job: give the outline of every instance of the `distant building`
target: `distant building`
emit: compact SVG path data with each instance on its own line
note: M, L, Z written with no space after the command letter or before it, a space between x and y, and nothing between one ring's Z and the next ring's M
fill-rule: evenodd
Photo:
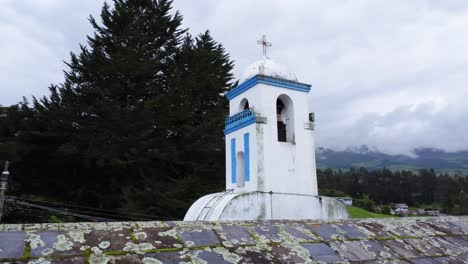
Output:
M394 208L394 213L397 215L408 215L409 211L408 205L407 205L403 203L398 203L400 204L396 204L392 207Z
M424 214L430 216L438 216L440 213L441 212L437 209L433 208L425 208L424 210Z
M336 199L337 199L345 205L348 206L352 206L353 204L353 199L350 197L336 197Z

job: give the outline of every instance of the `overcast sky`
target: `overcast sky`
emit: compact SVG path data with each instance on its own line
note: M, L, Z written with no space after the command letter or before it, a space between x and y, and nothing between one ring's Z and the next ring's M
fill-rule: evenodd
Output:
M184 17L184 27L188 27L193 35L209 29L217 41L222 43L235 62L235 75L239 79L247 66L261 57L261 48L255 43L264 33L273 44L270 57L297 75L299 80L313 85L309 99L317 118L316 141L318 146L341 149L354 145L368 144L388 153L407 153L416 147L434 147L452 151L468 148L468 0L454 0L315 0L174 0L174 6ZM91 0L0 0L0 104L9 105L20 101L22 96L39 96L48 94L49 83L60 83L63 79L64 60L69 60L69 51L77 51L79 43L85 44L85 35L93 33L87 19L90 14L98 18L103 1Z

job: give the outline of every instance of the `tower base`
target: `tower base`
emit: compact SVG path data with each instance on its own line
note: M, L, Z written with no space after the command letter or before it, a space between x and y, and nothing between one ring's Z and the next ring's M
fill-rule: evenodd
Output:
M318 219L325 220L348 219L349 215L344 205L336 199L328 197L298 194L263 192L248 192L234 193L227 191L225 192L215 193L204 196L197 200L189 209L184 217L184 221L208 221L231 220L261 220L284 219Z

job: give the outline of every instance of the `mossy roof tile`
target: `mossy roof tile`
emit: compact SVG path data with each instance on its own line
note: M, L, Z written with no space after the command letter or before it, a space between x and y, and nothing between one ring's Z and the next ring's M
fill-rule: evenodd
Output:
M462 263L468 259L468 217L445 217L422 218L364 219L340 221L297 220L261 221L184 222L126 222L92 223L39 224L0 225L0 263L135 263L313 263L319 261L330 263L340 261L348 263Z

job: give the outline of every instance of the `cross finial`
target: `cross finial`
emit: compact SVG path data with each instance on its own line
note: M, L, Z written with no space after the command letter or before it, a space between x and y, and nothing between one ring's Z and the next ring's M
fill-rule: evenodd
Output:
M262 45L263 52L263 56L266 57L267 57L267 48L272 46L272 44L268 42L267 42L265 34L264 36L263 34L262 39L261 39L256 42L261 45Z

